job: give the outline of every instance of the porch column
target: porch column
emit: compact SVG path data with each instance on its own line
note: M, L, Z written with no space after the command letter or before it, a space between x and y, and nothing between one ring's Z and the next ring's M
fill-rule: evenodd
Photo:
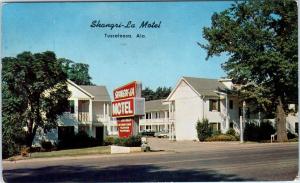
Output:
M89 136L90 136L94 137L93 136L92 123L90 123L89 126Z
M76 119L78 120L78 116L79 106L78 107L79 104L78 99L74 99L74 114Z
M229 128L229 113L228 110L229 112L228 107L229 107L228 102L228 95L226 95L226 119L225 132L227 132Z
M172 101L171 105L171 109L172 119L174 118L174 105Z
M171 104L169 103L168 105L169 107L168 111L169 109L169 119L171 116Z
M109 117L109 103L107 103L107 112L106 110L107 114L107 117Z
M106 103L104 101L103 108L103 118L105 118L106 105Z
M172 136L171 138L172 134L172 131L171 124L168 125L169 129L168 127L169 136L169 140L172 140ZM172 117L171 108L171 103L169 103L169 122L171 118L172 119L172 118L171 115Z
M166 121L167 118L167 111L164 111L164 117Z
M92 122L93 120L93 116L92 105L92 101L90 98L89 103L89 122Z

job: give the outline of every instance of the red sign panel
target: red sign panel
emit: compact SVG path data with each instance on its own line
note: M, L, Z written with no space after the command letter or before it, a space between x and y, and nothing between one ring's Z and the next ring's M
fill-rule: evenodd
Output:
M136 97L137 93L137 84L134 80L134 82L129 83L123 86L118 88L113 91L114 99L117 100L129 98L134 97Z
M127 99L115 101L112 102L112 117L127 117L134 116L134 98L129 98L131 99Z
M132 128L133 130L133 121L134 123L133 119L119 119L121 120L117 120L117 121L119 136L120 137L122 138L131 136L133 131Z

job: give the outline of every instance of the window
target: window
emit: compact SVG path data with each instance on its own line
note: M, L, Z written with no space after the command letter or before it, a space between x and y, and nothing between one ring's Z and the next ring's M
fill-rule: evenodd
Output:
M233 122L230 122L230 128L233 128Z
M229 108L232 109L233 109L233 100L229 100Z
M295 122L295 133L299 134L298 131L299 126L298 128L298 122Z
M209 102L209 111L220 111L220 100L218 100L210 99Z
M75 110L74 100L69 100L69 111L67 111L73 114Z
M146 113L146 119L150 119L150 113Z
M220 130L220 123L216 122L218 123L211 123L209 124L212 129L213 132L216 132Z

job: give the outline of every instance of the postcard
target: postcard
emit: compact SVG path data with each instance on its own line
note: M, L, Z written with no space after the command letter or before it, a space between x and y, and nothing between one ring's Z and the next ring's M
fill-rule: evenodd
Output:
M1 53L2 57L1 84L2 88L2 174L4 182L150 182L265 181L289 181L298 179L298 136L299 132L298 117L298 20L297 2L291 0L281 1L127 1L88 1L6 2L2 3Z

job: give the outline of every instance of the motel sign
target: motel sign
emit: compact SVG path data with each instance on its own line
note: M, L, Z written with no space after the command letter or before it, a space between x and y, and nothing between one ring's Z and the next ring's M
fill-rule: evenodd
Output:
M144 115L145 111L145 99L141 97L141 93L142 87L141 83L134 81L118 88L113 91L114 100L116 100L112 102L112 117L116 117L117 119L117 123L118 127L119 137L128 137L132 135L136 135L138 132L139 120L139 116L140 116Z

